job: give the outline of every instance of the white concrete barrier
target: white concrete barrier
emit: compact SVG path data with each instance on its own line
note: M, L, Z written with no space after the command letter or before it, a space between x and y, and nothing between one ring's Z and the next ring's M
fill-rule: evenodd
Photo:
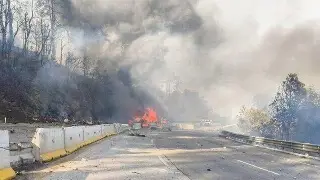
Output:
M127 124L121 124L120 128L119 133L123 132L129 129L129 125Z
M94 126L85 126L84 129L84 140L83 145L87 145L92 143L103 138L102 136L101 127L100 125L96 125Z
M186 123L182 124L182 129L187 130L193 130L194 129L194 125L192 124L191 124Z
M33 148L33 153L35 157L36 160L46 162L60 157L66 155L66 152L64 146L64 132L63 128L38 128L32 141L34 147Z
M117 134L118 133L120 132L121 124L117 123L115 123L113 124Z
M102 136L104 137L117 134L117 132L113 124L105 124L101 125L102 132Z
M124 124L123 125L119 124L116 125L112 124L102 124L104 125L86 126L80 126L61 128L39 128L37 129L32 141L33 145L32 153L37 161L45 162L50 161L75 151L81 147L90 144L99 140L107 136L113 135L128 129L128 125ZM117 126L118 132L116 129Z
M15 173L13 169L11 168L10 163L10 159L9 140L9 134L7 130L1 130L0 133L0 155L1 159L0 164L0 180L4 180L11 179L15 177Z
M11 167L19 167L22 165L31 164L35 162L35 159L33 153L32 155L32 150L33 146L32 146L31 142L22 142L16 143L10 142L10 161ZM9 137L11 135L10 133Z
M177 122L176 127L176 128L181 129L183 129L182 124L178 124Z
M71 153L82 147L84 140L84 126L76 126L72 127L68 127L64 128L64 149L65 149L67 153Z
M173 126L178 129L183 130L193 130L195 128L193 124L189 123L172 123Z

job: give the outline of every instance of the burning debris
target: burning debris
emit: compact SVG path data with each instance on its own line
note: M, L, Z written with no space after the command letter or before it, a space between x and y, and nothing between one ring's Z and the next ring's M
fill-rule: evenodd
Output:
M136 112L133 118L133 120L128 120L130 121L128 123L130 127L133 127L134 125L139 126L136 128L148 128L150 127L152 123L158 123L158 121L157 114L155 110L151 108L147 108L143 111L140 110L136 111ZM138 125L139 123L141 126L141 127Z
M145 136L142 132L146 130L166 130L171 131L171 128L168 122L169 121L164 118L160 118L160 117L154 109L150 107L146 108L143 110L145 111L137 110L132 119L134 120L129 120L128 123L130 128L130 132L129 135L132 136L138 136L145 137Z

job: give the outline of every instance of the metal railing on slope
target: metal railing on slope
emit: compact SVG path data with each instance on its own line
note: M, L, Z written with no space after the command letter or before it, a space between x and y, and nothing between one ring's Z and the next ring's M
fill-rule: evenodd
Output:
M228 137L232 139L238 140L251 144L258 144L276 147L276 148L281 149L289 149L293 151L294 152L301 152L306 153L312 155L320 155L320 145L316 145L307 143L302 143L290 141L285 141L273 139L268 138L251 136L239 134L234 133L226 131L221 131L221 135L225 137Z

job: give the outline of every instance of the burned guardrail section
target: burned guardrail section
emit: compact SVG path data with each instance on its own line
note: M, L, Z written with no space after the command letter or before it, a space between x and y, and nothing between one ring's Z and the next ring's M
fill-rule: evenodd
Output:
M256 145L261 145L271 147L278 149L287 151L291 151L295 153L312 156L320 156L320 145L316 145L307 143L302 143L290 141L285 141L273 139L268 138L251 136L240 134L233 133L228 131L221 131L221 136L231 139L239 141L244 143Z

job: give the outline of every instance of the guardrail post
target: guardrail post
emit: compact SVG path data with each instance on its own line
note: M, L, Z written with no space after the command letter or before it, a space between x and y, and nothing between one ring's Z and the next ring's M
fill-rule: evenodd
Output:
M252 144L255 145L257 144L255 135L252 140Z
M291 148L293 152L295 152L295 148L294 150L293 145L291 141L290 144L290 148Z

